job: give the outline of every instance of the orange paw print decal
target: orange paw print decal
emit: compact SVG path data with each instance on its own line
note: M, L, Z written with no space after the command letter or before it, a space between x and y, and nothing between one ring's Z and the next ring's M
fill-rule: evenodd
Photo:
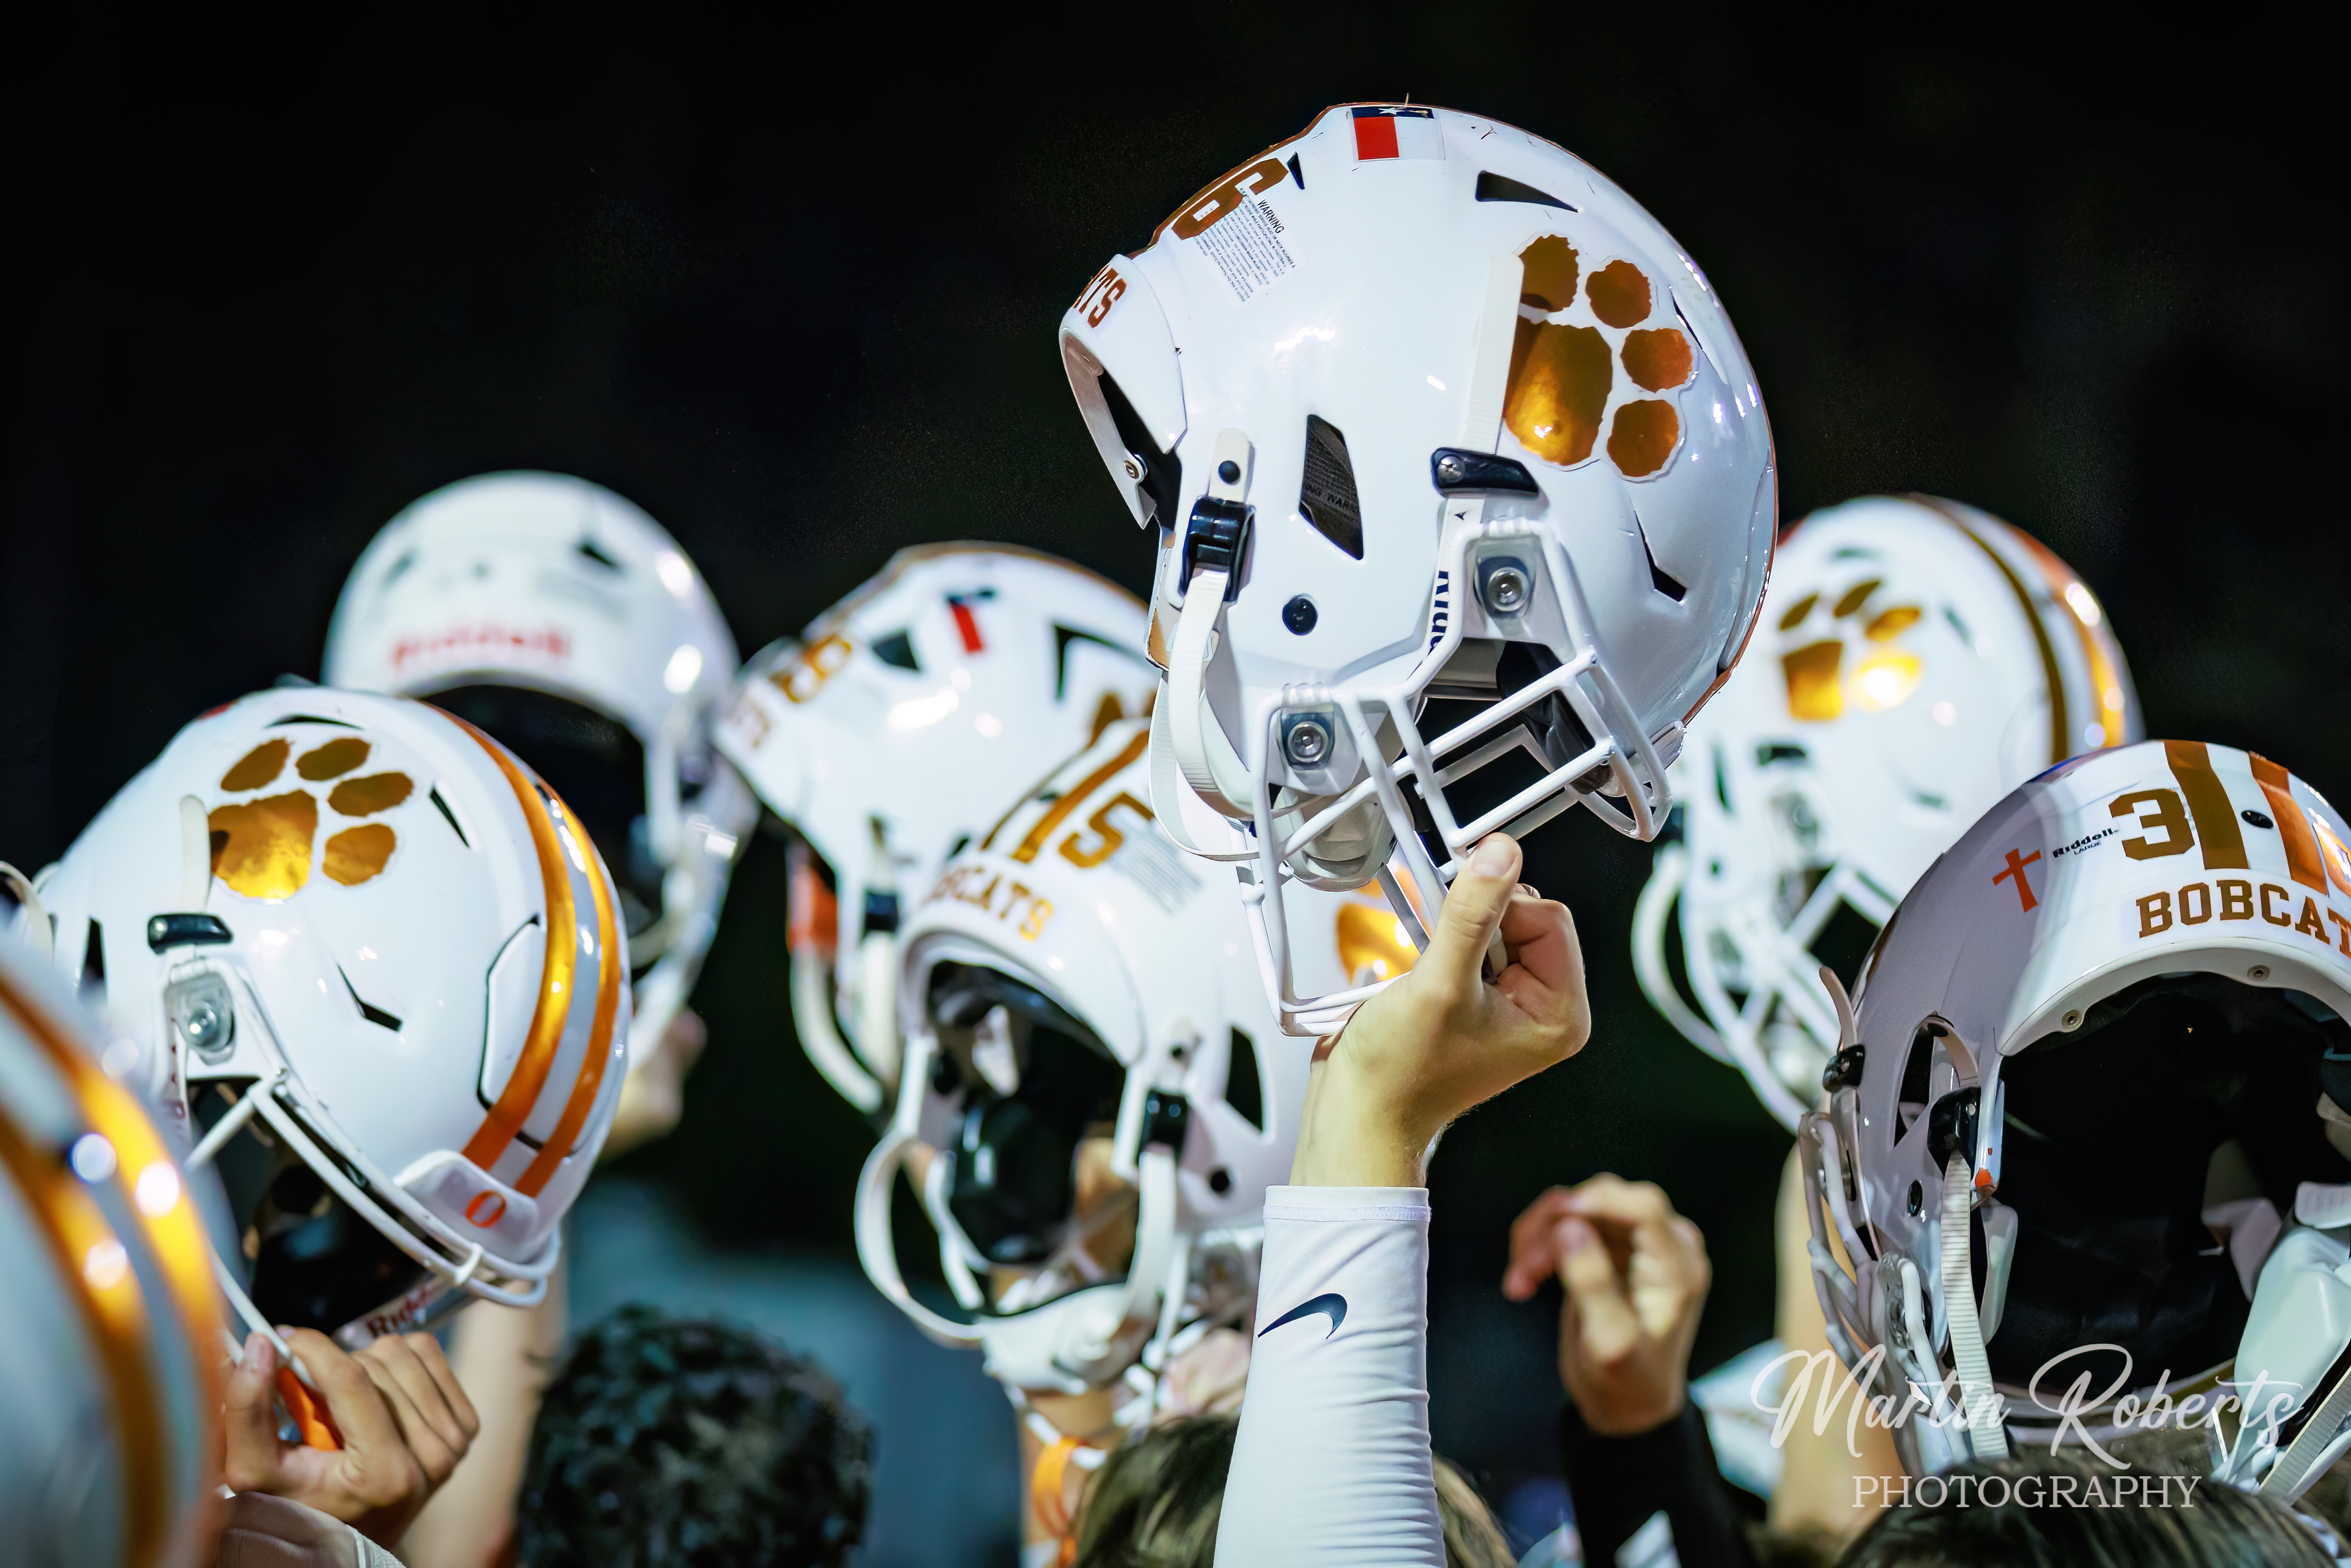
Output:
M1809 592L1787 610L1777 622L1780 632L1802 637L1809 628L1816 636L1782 655L1790 714L1800 721L1834 720L1849 708L1863 712L1890 709L1908 699L1919 683L1923 667L1917 655L1894 643L1925 614L1917 604L1881 605L1874 602L1883 581L1874 578L1853 584L1829 601L1823 591ZM1855 655L1848 674L1845 661L1849 650Z
M367 763L373 744L358 737L340 737L314 746L292 760L293 779L284 779L294 742L275 737L253 748L219 780L222 790L246 795L283 782L289 786L274 794L225 803L211 810L209 819L213 873L235 893L255 899L282 900L306 886L314 865L327 879L347 886L366 883L382 873L397 847L397 831L385 822L360 821L338 828L334 819L370 819L402 804L413 793L413 782L402 772L381 772L350 777ZM322 800L308 785L328 785L322 802L331 831L319 847Z
M1687 386L1694 377L1697 358L1667 291L1656 286L1631 260L1611 259L1590 270L1567 239L1551 235L1536 239L1522 251L1523 283L1504 407L1504 423L1529 451L1548 464L1568 468L1590 461L1605 431L1608 460L1627 478L1646 478L1663 471L1682 440L1681 421L1672 400L1656 396Z

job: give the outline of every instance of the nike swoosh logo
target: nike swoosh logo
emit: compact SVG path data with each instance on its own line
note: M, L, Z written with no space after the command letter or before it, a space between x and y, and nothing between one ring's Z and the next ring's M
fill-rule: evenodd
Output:
M1301 1319L1319 1314L1327 1317L1330 1325L1325 1336L1326 1341L1344 1322L1348 1311L1348 1303L1343 1295L1333 1292L1314 1297L1295 1307L1260 1331L1258 1337L1261 1337L1276 1329Z

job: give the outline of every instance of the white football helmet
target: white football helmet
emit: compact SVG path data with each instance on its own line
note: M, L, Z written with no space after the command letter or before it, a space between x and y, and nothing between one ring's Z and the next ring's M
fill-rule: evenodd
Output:
M896 1088L900 1045L894 1010L900 887L926 888L956 849L985 833L997 812L1113 721L1146 712L1156 675L1142 657L1144 612L1130 593L1075 565L1017 547L948 543L900 549L879 573L794 638L762 650L744 670L718 732L718 747L794 832L789 939L796 1030L814 1066L860 1111L881 1113Z
M1643 989L1695 1045L1741 1070L1772 1114L1792 1130L1812 1104L1839 1035L1835 1012L1816 975L1823 964L1846 976L1908 886L1955 838L2010 789L2067 756L2139 739L2139 717L2126 664L2096 599L2064 562L2023 532L1970 507L1919 497L1860 498L1809 515L1780 541L1757 643L1692 729L1675 769L1679 841L1661 841L1635 914L1633 958ZM1668 922L1676 914L1693 1009L1677 988L1667 960Z
M1074 1394L1119 1381L1146 1395L1169 1357L1212 1327L1243 1318L1253 1306L1265 1188L1289 1177L1310 1048L1278 1036L1238 907L1218 878L1178 852L1158 831L1145 800L1146 722L1114 723L947 867L904 925L900 1006L908 1050L894 1119L862 1174L855 1213L859 1255L876 1287L937 1342L983 1348L987 1371L1010 1389ZM1343 963L1372 976L1408 967L1415 952L1390 913L1369 903L1315 892L1298 901L1315 916L1316 940L1298 942L1300 972L1320 984L1344 984ZM966 1320L921 1305L903 1282L891 1223L893 1185L904 1166L938 1234L942 1268Z
M12 1561L46 1564L133 1564L191 1568L212 1562L224 1343L204 1229L165 1139L133 1092L99 1065L103 1059L133 1077L142 1059L135 1048L105 1052L100 1037L28 947L0 933L0 1322L7 1326L11 1350L0 1362L0 1522Z
M2240 1399L2243 1427L2215 1474L2289 1501L2351 1443L2351 1378L2335 1372L2351 1328L2351 863L2344 820L2312 789L2267 758L2199 742L2147 742L2060 763L2001 800L1920 878L1878 936L1828 1075L1830 1110L1806 1116L1800 1135L1815 1279L1833 1344L1851 1367L1881 1352L1880 1388L1968 1422L1905 1420L1894 1436L1915 1473L2008 1451L1994 1395L2022 1440L2104 1443L2139 1427L2155 1395ZM1827 1248L1832 1230L1858 1270L1846 1275ZM2078 1377L2078 1420L2056 1414Z
M1384 874L1393 853L1432 906L1471 843L1496 828L1523 832L1577 802L1644 840L1661 826L1681 729L1739 658L1763 591L1777 518L1771 437L1744 350L1705 277L1657 222L1603 174L1546 141L1490 120L1437 108L1343 105L1186 203L1141 252L1105 266L1061 322L1061 355L1086 424L1136 519L1162 529L1150 650L1167 673L1154 748L1154 801L1177 841L1255 866L1252 920L1265 931L1286 1024L1311 1033L1353 997L1301 998L1281 979L1285 883L1351 889ZM1217 848L1225 819L1253 830L1239 850ZM1391 875L1387 893L1400 917L1419 918Z
M560 1250L558 1223L579 1192L608 1131L627 1060L628 952L616 893L592 842L560 800L494 739L433 706L380 695L308 687L256 694L197 719L111 801L37 885L52 920L55 964L123 1035L164 1061L164 1094L191 1118L191 1166L218 1168L242 1247L218 1262L222 1288L252 1326L310 1325L351 1344L415 1327L473 1295L515 1306L538 1301Z
M329 686L429 698L497 737L562 789L595 838L618 887L632 958L637 1014L630 1035L650 1052L690 994L717 924L735 856L758 810L747 787L712 751L710 727L738 664L736 644L708 587L672 537L641 509L608 489L571 476L528 472L477 476L431 493L400 513L371 541L348 579L330 625L323 676Z

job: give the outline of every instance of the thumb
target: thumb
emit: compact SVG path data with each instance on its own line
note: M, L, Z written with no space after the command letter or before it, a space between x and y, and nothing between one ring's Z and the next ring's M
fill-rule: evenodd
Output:
M1589 1222L1573 1218L1562 1221L1558 1231L1563 1255L1559 1270L1572 1309L1581 1320L1583 1349L1593 1360L1604 1364L1616 1361L1637 1342L1642 1332L1609 1250Z
M241 1490L260 1489L275 1479L278 1470L277 1425L274 1409L276 1354L267 1338L257 1332L250 1334L227 1384L224 1409L225 1444L223 1472L231 1488Z
M1498 831L1481 841L1448 890L1422 963L1437 974L1476 981L1481 962L1516 890L1523 854L1513 838Z

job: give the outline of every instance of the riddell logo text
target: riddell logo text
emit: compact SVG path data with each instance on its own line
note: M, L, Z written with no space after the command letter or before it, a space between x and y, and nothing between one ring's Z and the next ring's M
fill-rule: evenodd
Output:
M2337 946L2341 954L2351 957L2351 922L2327 904L2272 883L2221 877L2212 881L2189 883L2174 891L2159 891L2136 899L2142 940L2171 930L2175 925L2199 925L2216 919L2221 922L2250 922L2258 917L2270 925L2289 928L2324 946Z
M495 649L519 651L559 661L569 659L572 647L566 632L554 626L530 630L507 627L491 622L467 625L455 625L430 634L402 637L396 642L390 655L392 667L399 671L413 664L438 664L459 661L472 654Z

